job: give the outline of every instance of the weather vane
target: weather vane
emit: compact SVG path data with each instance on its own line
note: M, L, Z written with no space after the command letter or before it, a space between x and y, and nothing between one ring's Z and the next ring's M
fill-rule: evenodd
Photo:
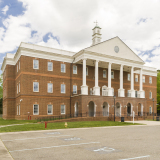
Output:
M96 19L96 22L93 23L96 23L96 27L98 23Z

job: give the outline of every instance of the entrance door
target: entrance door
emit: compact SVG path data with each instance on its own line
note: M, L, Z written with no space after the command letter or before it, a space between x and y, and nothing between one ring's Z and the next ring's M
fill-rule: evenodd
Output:
M127 115L129 115L130 117L131 113L131 104L129 102L127 105Z
M109 103L105 102L103 104L103 116L109 116L108 109L108 104Z
M94 103L95 102L91 101L89 103L89 115L90 117L94 117L95 113L94 112Z

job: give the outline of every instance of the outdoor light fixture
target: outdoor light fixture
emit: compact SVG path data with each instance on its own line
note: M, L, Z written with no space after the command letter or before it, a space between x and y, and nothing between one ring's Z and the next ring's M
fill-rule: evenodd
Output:
M154 119L154 98L152 99L153 103L153 121Z
M114 123L115 121L115 102L116 96L115 95L113 96L114 100Z

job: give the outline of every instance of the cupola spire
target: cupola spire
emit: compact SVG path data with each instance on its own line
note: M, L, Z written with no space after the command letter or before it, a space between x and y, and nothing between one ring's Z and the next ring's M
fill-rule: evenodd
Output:
M101 29L98 25L98 22L97 21L93 23L96 23L96 26L91 30L93 30L92 41L92 45L93 45L97 44L101 42Z

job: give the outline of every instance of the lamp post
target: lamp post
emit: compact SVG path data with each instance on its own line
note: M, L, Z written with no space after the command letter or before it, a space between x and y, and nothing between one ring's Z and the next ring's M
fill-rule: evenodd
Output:
M153 103L153 121L154 119L154 98L152 99Z
M115 95L113 96L114 100L114 123L115 121L115 100L116 96Z

